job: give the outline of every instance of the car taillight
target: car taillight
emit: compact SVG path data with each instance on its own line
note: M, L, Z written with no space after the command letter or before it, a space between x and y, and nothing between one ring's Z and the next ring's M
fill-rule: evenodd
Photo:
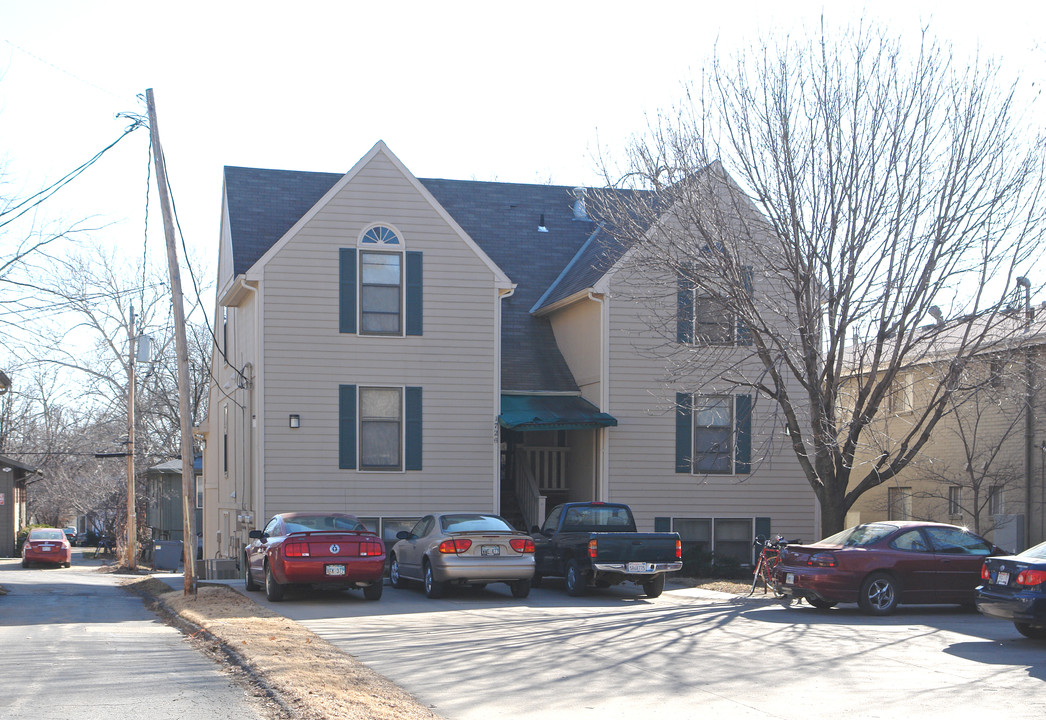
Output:
M682 554L681 541L677 539L676 541L675 554L675 558L681 560Z
M384 552L382 544L376 541L362 541L359 546L359 555L362 557L372 557L382 555Z
M512 538L509 542L511 548L517 552L522 553L535 553L535 546L533 540L530 538Z
M310 553L308 543L298 542L286 543L284 546L284 555L287 557L309 557Z
M454 538L442 542L438 548L439 552L445 554L462 553L466 551L471 547L472 541L465 538Z
M835 567L837 563L834 555L830 553L818 553L813 555L808 559L806 565L814 567Z
M983 563L982 566L980 575L982 580L989 581L990 579L990 574L987 563Z
M1018 585L1032 586L1039 585L1046 582L1046 571L1041 570L1029 569L1020 572L1015 581Z
M589 557L593 559L597 557L597 541L594 539L590 539L588 545L588 551Z

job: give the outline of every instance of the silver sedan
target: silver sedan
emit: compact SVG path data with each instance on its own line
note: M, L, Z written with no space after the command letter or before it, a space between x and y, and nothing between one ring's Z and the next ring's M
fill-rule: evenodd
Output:
M525 598L529 593L535 566L533 539L527 534L516 530L499 515L473 512L443 512L425 516L409 531L401 531L390 553L390 579L394 587L403 588L412 580L423 582L426 597L435 598L441 596L450 584L479 585L496 582L506 582L510 587L514 598Z

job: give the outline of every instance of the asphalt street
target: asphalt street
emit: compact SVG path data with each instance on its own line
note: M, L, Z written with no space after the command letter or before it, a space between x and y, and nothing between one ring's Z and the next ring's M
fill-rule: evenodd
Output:
M413 693L437 712L453 720L596 718L659 718L833 720L840 718L1046 718L1046 643L1025 640L1010 624L954 607L902 607L894 617L871 618L849 605L822 612L804 604L787 608L760 598L744 602L695 590L671 589L653 601L626 585L574 599L558 588L534 590L527 600L513 600L503 584L480 591L461 590L442 600L427 600L419 589L399 590L388 587L379 602L366 602L359 593L309 593L292 595L282 603L267 603L263 593L249 593L254 599L303 624Z
M116 720L146 718L150 720L247 720L260 717L257 700L249 699L242 688L236 687L211 659L194 650L179 631L162 623L144 604L142 599L118 587L119 577L96 571L97 562L85 562L76 548L72 568L21 568L19 560L0 559L0 583L9 593L0 597L0 718L44 720Z

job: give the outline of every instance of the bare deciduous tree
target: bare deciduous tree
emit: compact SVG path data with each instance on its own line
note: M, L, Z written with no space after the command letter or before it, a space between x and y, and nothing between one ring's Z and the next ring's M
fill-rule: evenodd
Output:
M895 476L916 458L939 421L949 412L969 359L1004 338L1000 330L1015 280L1042 253L1044 162L1042 138L1030 131L1017 86L1003 81L998 66L977 59L965 65L927 35L912 49L880 28L862 26L833 35L824 29L816 37L776 39L728 58L716 56L681 108L661 115L630 149L622 166L605 169L610 191L591 200L614 240L607 252L625 255L627 269L660 290L636 299L652 309L653 327L665 337L658 354L670 361L666 382L677 387L748 388L775 408L790 445L820 504L824 534L842 529L847 511L859 496ZM865 465L857 462L868 445L868 428L883 410L900 370L936 356L945 337L949 351L938 380L910 422ZM690 335L679 343L677 291L693 297Z
M101 510L117 502L126 502L126 472L121 460L94 460L94 451L122 452L126 450L130 320L130 305L135 307L135 337L148 334L152 341L152 360L137 365L135 465L139 477L151 466L178 456L180 441L177 376L171 303L164 274L118 260L114 254L94 253L51 258L47 274L38 273L34 280L36 295L47 298L53 310L34 325L34 334L23 336L19 353L22 373L46 374L50 381L48 393L22 393L26 419L7 425L11 433L7 440L14 454L24 453L44 474L46 481L37 481L30 496L33 511L40 514L55 512L63 516ZM210 335L204 323L189 325L192 423L197 424L202 418L209 375ZM65 417L71 421L39 434L32 418ZM88 478L112 479L111 487ZM141 501L146 485L139 482L137 495Z

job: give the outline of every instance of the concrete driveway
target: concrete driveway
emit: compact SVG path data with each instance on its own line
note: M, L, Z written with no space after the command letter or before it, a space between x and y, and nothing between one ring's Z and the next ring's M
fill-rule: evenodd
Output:
M573 599L557 588L534 590L526 601L512 599L506 586L493 585L482 591L459 590L444 600L427 600L420 591L387 589L379 602L366 602L358 592L298 594L281 603L269 604L262 593L250 593L254 599L299 622L403 686L438 713L457 720L592 718L784 718L803 720L850 718L961 718L970 717L1043 718L1046 714L1046 644L1023 639L1010 624L953 607L903 608L890 618L867 618L851 605L820 612L804 604L787 609L764 599L743 601L695 590L671 589L653 601L624 586Z

